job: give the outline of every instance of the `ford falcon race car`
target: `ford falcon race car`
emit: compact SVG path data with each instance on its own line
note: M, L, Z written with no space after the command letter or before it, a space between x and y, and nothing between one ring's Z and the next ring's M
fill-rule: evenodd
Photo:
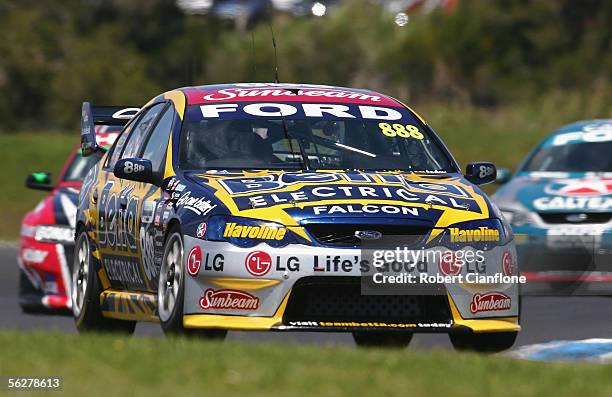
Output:
M599 293L612 291L612 270L611 266L612 230L612 118L574 122L561 128L550 135L529 154L512 178L502 178L503 186L494 194L493 199L498 205L515 232L521 271L528 279L527 291L546 293Z
M27 175L26 184L28 188L50 192L35 208L24 216L21 227L20 246L18 255L19 273L19 303L23 311L29 313L51 313L70 314L71 302L70 296L71 276L71 268L73 260L76 207L78 193L83 179L88 171L101 157L100 153L87 157L82 156L80 146L70 154L63 166L56 183L52 185L50 173L38 172ZM122 127L117 123L122 123L121 119L115 120L109 119L114 125L101 125L96 128L98 145L109 148L114 141Z
M493 163L469 163L465 176L435 133L417 114L397 100L372 91L316 85L246 83L181 88L155 97L127 124L117 141L86 177L79 197L76 224L76 252L72 276L72 307L77 329L132 332L137 321L158 321L165 332L221 338L230 330L351 332L358 345L407 345L415 332L447 332L456 348L496 351L511 347L520 328L518 285L509 279L517 275L512 233L497 209L476 185L493 181L497 172ZM100 152L92 132L95 122L89 102L83 103L82 140L85 153ZM409 259L383 260L376 249L389 246L413 254ZM470 262L466 254L478 251L479 257Z

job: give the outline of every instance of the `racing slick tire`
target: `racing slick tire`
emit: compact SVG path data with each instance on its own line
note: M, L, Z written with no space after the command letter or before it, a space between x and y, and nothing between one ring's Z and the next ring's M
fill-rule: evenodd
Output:
M485 353L497 353L511 348L515 342L518 332L503 332L481 333L466 332L464 333L453 333L449 334L450 340L454 348L460 351L469 351Z
M379 331L356 331L352 333L355 343L360 347L377 347L400 348L404 348L408 346L414 334L406 332L397 332L393 331L389 332Z
M184 267L185 259L183 237L178 226L174 225L169 230L164 246L164 252L159 276L158 295L158 312L161 326L165 334L170 335L181 335L202 337L208 339L216 339L220 340L224 339L227 333L227 330L205 329L191 329L183 327L183 314L185 283L185 271Z
M102 315L102 311L100 305L100 295L103 290L96 271L98 267L96 258L93 257L91 250L91 242L87 233L84 229L79 229L75 247L76 247L72 272L72 283L71 294L73 313L76 326L79 332L108 332L130 334L134 332L136 322L107 318Z

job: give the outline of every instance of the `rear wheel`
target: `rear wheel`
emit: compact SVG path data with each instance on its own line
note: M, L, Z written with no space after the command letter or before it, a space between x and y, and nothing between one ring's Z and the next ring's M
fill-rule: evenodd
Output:
M361 347L378 347L401 348L405 348L410 344L413 334L404 332L394 332L372 331L358 331L352 333L355 343Z
M135 326L135 322L107 318L103 317L100 306L100 294L102 290L101 284L96 273L96 259L92 256L90 240L85 230L80 230L77 238L75 255L72 273L72 285L71 292L72 308L76 326L79 332L89 332L93 331L104 332L116 332L130 334L134 332Z
M494 353L506 350L512 347L516 339L518 333L516 332L475 333L468 332L466 333L453 333L449 334L451 342L456 350L465 351L471 351L487 353Z
M227 335L227 330L214 330L188 329L183 326L183 310L185 286L185 279L184 262L185 258L184 251L183 238L178 227L174 226L169 232L164 247L164 253L159 277L158 294L158 310L160 322L162 328L166 334L175 335L182 335L199 336L210 339L222 339Z

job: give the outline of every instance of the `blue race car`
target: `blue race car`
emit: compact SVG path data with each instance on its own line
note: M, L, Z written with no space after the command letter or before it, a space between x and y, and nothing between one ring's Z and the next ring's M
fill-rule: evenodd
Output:
M599 289L603 284L612 282L612 272L609 265L610 237L612 230L612 118L577 122L564 126L550 135L530 153L512 178L508 171L500 170L497 181L504 184L492 197L501 210L506 220L510 222L516 237L520 269L531 283L544 282L548 286L574 285L569 291L576 293L576 285L581 285L586 290Z

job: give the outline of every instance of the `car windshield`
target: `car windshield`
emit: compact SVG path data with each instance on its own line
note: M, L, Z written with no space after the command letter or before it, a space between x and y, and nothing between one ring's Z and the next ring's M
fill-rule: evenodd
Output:
M89 170L102 158L103 154L97 152L90 155L91 156L84 157L80 154L80 150L74 157L67 169L61 181L67 182L71 182L82 181Z
M430 136L421 122L405 109L376 107L373 111L364 106L351 108L340 105L345 112L335 109L337 114L344 117L325 117L321 111L313 112L321 117L310 117L288 108L281 108L290 115L269 115L266 106L273 109L283 104L261 104L260 111L242 112L238 109L234 112L213 112L191 105L181 132L180 167L185 170L274 169L292 170L309 169L326 169L395 170L433 172L454 172L447 156ZM297 109L296 103L287 106ZM325 105L309 104L313 106L331 106Z
M577 143L558 146L549 146L540 148L531 158L522 171L529 172L612 172L612 141L605 142L593 142Z

